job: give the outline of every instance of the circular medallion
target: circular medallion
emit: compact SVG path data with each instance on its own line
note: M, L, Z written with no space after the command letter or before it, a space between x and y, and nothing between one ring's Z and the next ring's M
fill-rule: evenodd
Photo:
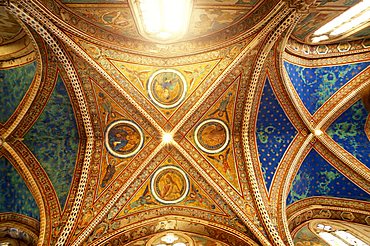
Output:
M230 139L230 135L229 130L227 126L223 121L216 119L209 119L202 122L195 128L194 137L195 142L198 148L207 153L213 154L218 153L225 149L228 144Z
M178 71L173 69L162 69L153 73L150 77L148 83L148 92L149 96L153 102L157 105L162 108L167 108L165 109L173 108L177 106L185 99L187 88L185 77Z
M138 125L131 121L127 120L118 120L113 122L107 127L105 135L105 143L106 147L110 154L117 157L122 158L127 158L132 156L139 152L143 145L144 141L144 135L142 131Z
M175 166L163 166L156 171L153 175L151 179L151 189L152 193L156 200L164 204L173 204L177 203L181 201L186 197L188 193L190 188L190 184L187 176L184 171L179 168Z

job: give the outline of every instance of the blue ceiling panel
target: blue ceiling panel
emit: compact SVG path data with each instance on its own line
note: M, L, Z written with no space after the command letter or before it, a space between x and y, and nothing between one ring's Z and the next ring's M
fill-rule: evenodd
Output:
M295 65L285 61L284 64L286 70L294 87L305 106L312 115L337 91L344 85L369 66L370 62L357 63L337 66L319 67L311 68Z
M292 184L290 192L287 199L287 205L302 199L315 196L325 196L341 198L346 198L370 201L370 195L359 187L338 171L321 156L316 150L312 149L303 162Z
M267 79L264 86L259 109L256 128L257 144L262 170L267 188L269 189L277 167L286 150L297 132L281 107L273 91L268 79Z

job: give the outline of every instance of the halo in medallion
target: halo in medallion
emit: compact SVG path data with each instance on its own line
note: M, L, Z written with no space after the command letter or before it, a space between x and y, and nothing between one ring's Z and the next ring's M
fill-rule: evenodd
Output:
M162 108L168 109L173 108L179 105L185 98L187 90L187 86L185 77L178 71L173 69L162 69L153 73L150 77L148 81L148 93L151 100L157 105Z
M198 148L207 153L212 154L218 153L224 150L227 146L230 140L230 134L228 126L222 121L218 119L209 119L202 122L195 128L194 137L195 142Z
M174 166L163 166L158 169L153 175L151 179L151 185L150 183L152 193L155 199L160 202L164 204L174 204L180 202L188 195L190 188L190 183L188 178L186 174L183 170L178 167Z
M139 152L142 147L144 143L144 136L143 132L139 126L135 123L129 120L118 120L109 124L105 132L105 145L109 153L116 157L123 158L127 158L132 156Z

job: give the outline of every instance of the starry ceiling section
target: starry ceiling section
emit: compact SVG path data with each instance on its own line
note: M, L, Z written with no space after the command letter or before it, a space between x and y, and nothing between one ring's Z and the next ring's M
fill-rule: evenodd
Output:
M302 102L297 106L313 115L319 110L332 110L325 102L334 98L358 77L363 75L370 62L358 57L342 61L341 65L332 64L329 58L321 67L315 63L302 65L299 59L282 61L280 69L290 80L262 78L265 73L254 69L256 59L266 56L260 53L264 46L258 43L266 37L274 37L274 28L269 23L280 23L279 15L270 17L275 20L259 27L268 30L263 38L254 33L209 47L207 42L191 42L181 55L165 55L177 53L171 47L181 48L183 44L155 45L138 41L112 45L114 32L127 31L126 37L139 38L126 1L64 1L67 8L97 25L88 25L92 33L75 34L73 29L56 33L63 45L53 45L55 53L69 57L59 60L58 68L54 63L59 57L53 57L40 63L42 74L36 71L36 62L0 71L0 92L4 94L2 104L8 106L0 118L3 124L11 115L23 115L17 106L37 83L36 74L52 82L34 90L37 100L28 104L28 112L37 107L34 118L20 119L29 128L24 136L13 135L2 142L0 166L8 175L3 177L1 186L10 188L1 198L4 210L22 214L49 222L49 232L45 232L51 245L62 239L67 244L87 242L93 245L114 242L145 242L154 238L155 234L164 230L182 230L200 244L215 243L229 245L257 244L268 241L266 226L258 212L261 202L273 210L281 200L271 201L267 193L276 183L280 194L283 186L291 187L287 200L288 205L303 199L317 196L354 199L370 202L369 194L356 185L357 177L350 177L342 170L345 164L333 165L335 152L347 153L367 165L369 156L367 145L368 138L367 113L361 102L345 101L342 111L328 120L329 128L323 128L324 136L337 142L334 153L326 154L312 147L314 142L321 140L309 133L316 122L299 113L292 114L287 108L296 111L294 97L286 98L279 95L279 90L291 86ZM220 32L228 27L249 21L244 18L261 2L237 0L196 1L193 21L189 30L189 39ZM255 102L256 120L249 129L255 141L249 144L257 151L258 174L247 173L243 144L243 117L250 98L250 89L257 80L252 76L260 76L260 94L251 96ZM36 194L45 183L58 202L47 204L50 214L39 212L31 194ZM37 182L29 192L21 179L31 165L41 169L31 173ZM279 183L284 177L276 177L275 172L287 173L292 165L296 168L293 182ZM76 17L58 4L54 6L63 21L77 21ZM12 155L23 171L19 175L7 160ZM173 133L174 142L166 144L161 141L163 132ZM298 163L290 157L301 150L308 154ZM291 115L300 115L302 122L311 122L302 127ZM313 136L312 142L305 146L301 143L308 135ZM255 195L258 184L263 189L262 196ZM65 28L57 20L57 25L47 31ZM42 53L47 44L38 41ZM102 38L107 33L108 38L98 43L95 38ZM321 5L332 6L334 4L321 2ZM118 3L125 7L117 10ZM7 131L0 128L1 135ZM185 52L194 48L189 54Z
M284 62L284 65L287 72L293 85L305 106L312 115L337 91L362 71L369 66L369 62L358 63L338 66L332 66L312 68L295 65L288 62Z
M78 153L79 137L77 127L73 110L70 102L69 97L61 77L59 75L54 89L48 102L41 115L24 138L24 142L35 155L48 175L58 196L61 208L63 209L65 203L70 189L70 185L72 181L76 159Z
M327 130L328 135L332 138L343 148L350 153L369 168L370 168L370 159L369 136L367 135L369 132L369 127L367 123L368 113L365 108L361 101L358 101L345 111L341 116L337 118Z
M268 191L269 189L277 167L286 150L297 132L281 107L270 84L269 79L266 79L261 98L256 126L257 146L258 146L259 160L266 185Z
M306 157L299 170L292 184L290 192L287 201L287 205L302 199L314 196L323 196L354 199L370 201L370 194L364 191L346 177L325 160L315 149L312 149Z
M1 173L0 182L1 191L0 196L0 213L9 212L13 212L26 215L36 219L40 219L39 210L34 198L25 183L23 179L17 171L9 161L2 156L0 159L0 169Z
M33 62L26 65L17 67L15 68L0 70L0 101L1 105L3 105L0 109L0 122L4 124L14 112L21 101L23 97L26 93L34 78L36 70L36 62Z

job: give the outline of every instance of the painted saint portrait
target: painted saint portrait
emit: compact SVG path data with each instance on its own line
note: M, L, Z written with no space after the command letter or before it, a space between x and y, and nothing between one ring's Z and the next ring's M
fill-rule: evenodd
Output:
M228 128L226 124L220 120L216 119L210 119L200 123L196 128L194 135L195 141L198 147L202 150L208 153L218 153L225 149L229 141L229 132Z
M173 166L164 166L156 171L153 175L151 183L151 186L154 197L160 202L167 204L173 203L177 203L185 198L189 191L189 183L188 179L186 175L180 168Z
M173 69L164 69L155 72L151 76L148 83L148 90L149 96L155 104L163 108L173 108L177 106L182 102L185 97L186 93L186 88L187 88L184 76L178 71Z
M134 123L130 121L124 120L120 120L114 122L109 125L106 131L106 136L105 143L108 150L114 156L123 158L132 156L138 152L142 146L143 142L143 134L140 128Z

